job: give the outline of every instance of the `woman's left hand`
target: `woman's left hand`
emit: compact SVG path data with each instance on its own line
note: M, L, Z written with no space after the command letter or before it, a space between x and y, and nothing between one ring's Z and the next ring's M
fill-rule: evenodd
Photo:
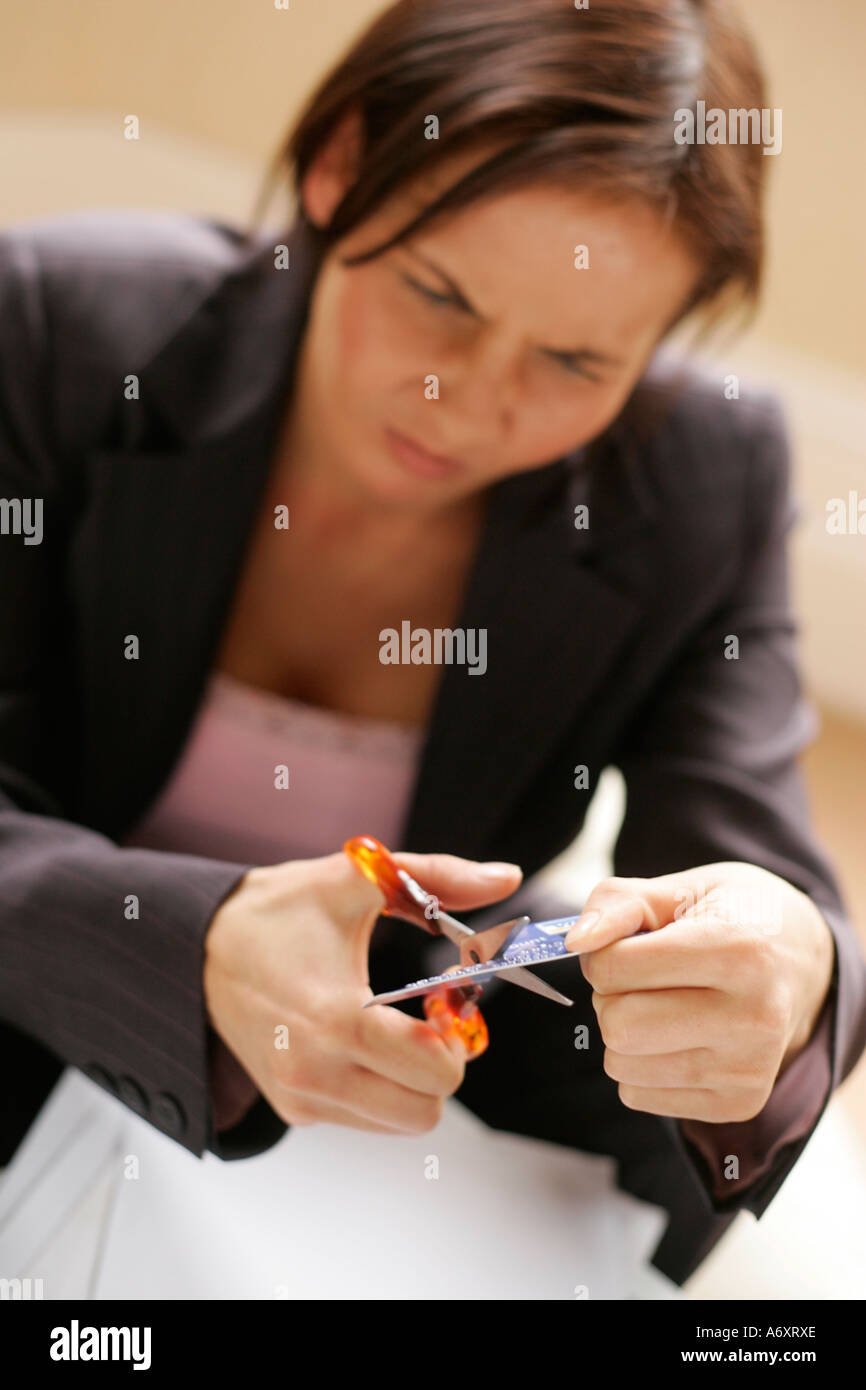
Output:
M605 1045L604 1070L619 1083L619 1097L627 1107L656 1114L709 1122L747 1121L763 1110L778 1076L808 1044L831 983L835 952L833 935L814 903L792 885L766 870L741 862L721 862L654 878L607 878L596 885L585 904L582 920L593 910L602 915L584 931L573 927L565 941L569 949L579 953Z

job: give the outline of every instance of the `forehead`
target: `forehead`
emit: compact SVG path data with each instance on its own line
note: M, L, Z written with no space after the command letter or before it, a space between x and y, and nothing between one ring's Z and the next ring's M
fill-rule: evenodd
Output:
M602 318L613 334L660 330L687 295L701 269L677 227L649 202L636 198L614 200L609 194L539 182L521 189L489 194L412 235L406 244L434 261L454 280L475 308L487 318L502 318L519 325L537 342L564 348L580 346L576 335L586 323ZM388 227L399 228L478 162L478 154L472 160L465 157L400 191L388 206ZM574 264L580 247L586 247L585 264Z

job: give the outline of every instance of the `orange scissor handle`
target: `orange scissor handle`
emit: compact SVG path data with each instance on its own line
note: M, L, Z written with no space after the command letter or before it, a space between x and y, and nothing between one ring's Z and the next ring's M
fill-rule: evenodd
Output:
M343 850L366 877L379 888L385 898L384 914L402 916L435 935L441 934L434 919L426 915L420 901L425 893L405 870L401 869L384 845L372 836L356 836L344 843ZM444 1037L455 1037L461 1041L469 1059L479 1056L486 1050L489 1040L487 1026L475 1002L480 997L481 989L477 984L442 988L425 996L423 1008L428 1022Z
M443 987L441 992L432 992L424 997L424 1013L429 1023L444 1037L454 1037L459 1039L463 1045L469 1061L480 1055L488 1048L489 1036L487 1026L480 1011L473 1002L481 993L480 986L464 986L452 988ZM466 997L469 990L478 992Z
M357 836L345 842L343 849L366 877L380 889L386 898L385 914L401 915L401 911L411 913L410 920L414 921L418 913L419 905L408 889L409 875L399 867L385 846L372 836ZM435 931L434 923L428 918L425 926Z

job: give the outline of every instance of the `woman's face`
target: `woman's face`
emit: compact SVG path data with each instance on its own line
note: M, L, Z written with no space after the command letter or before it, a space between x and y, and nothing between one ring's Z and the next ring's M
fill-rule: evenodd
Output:
M672 229L645 203L612 204L595 196L540 185L478 202L363 265L345 268L340 259L377 244L479 159L476 153L395 197L383 211L330 250L316 281L295 387L298 415L293 431L294 444L369 501L428 509L454 503L502 478L549 462L597 436L618 414L663 333L692 289L700 269ZM338 192L316 187L313 171L305 184L305 205L315 220L325 221ZM439 457L439 462L396 443L392 431ZM587 247L584 268L578 248Z

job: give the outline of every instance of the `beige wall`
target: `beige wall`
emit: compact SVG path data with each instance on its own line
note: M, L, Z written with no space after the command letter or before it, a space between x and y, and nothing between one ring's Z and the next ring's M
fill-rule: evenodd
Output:
M866 4L861 0L758 0L747 7L748 19L763 53L771 85L771 105L783 110L784 144L771 185L770 212L771 248L766 308L760 328L769 339L858 372L866 370L863 326L866 321L866 267L863 231L866 214L866 188L863 177L866 100L863 66L866 55Z

